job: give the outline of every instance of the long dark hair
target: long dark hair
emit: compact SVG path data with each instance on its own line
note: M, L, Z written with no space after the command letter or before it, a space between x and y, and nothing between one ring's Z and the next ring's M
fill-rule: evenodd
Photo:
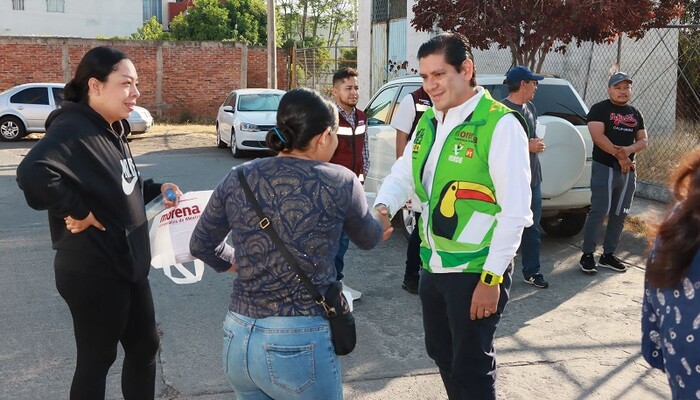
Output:
M677 204L666 219L660 224L658 231L657 244L653 254L647 261L646 278L651 285L658 288L670 287L680 282L686 274L692 260L700 247L700 150L695 150L685 156L671 178L671 185Z
M277 127L267 132L266 143L269 148L275 151L290 150L296 149L303 150L307 148L312 138L322 133L329 127L336 128L338 123L336 106L316 91L305 88L297 88L286 93L280 101L277 113Z
M110 74L116 70L116 65L121 61L128 58L123 52L109 47L101 46L90 49L82 58L76 70L75 76L66 84L64 91L64 99L69 101L78 102L88 99L88 82L90 78L95 78L100 81L105 82Z

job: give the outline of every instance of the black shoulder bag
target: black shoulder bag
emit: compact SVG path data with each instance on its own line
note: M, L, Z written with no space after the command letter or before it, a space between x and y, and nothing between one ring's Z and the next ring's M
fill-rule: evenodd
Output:
M337 355L346 355L353 351L356 344L356 331L354 317L351 312L347 301L342 292L342 285L339 281L333 282L326 292L325 296L321 295L310 279L303 271L271 225L270 221L264 214L260 205L253 194L242 170L238 167L237 174L246 197L253 207L260 221L259 226L265 231L281 253L289 265L293 267L296 273L316 303L322 306L325 318L329 321L333 345Z

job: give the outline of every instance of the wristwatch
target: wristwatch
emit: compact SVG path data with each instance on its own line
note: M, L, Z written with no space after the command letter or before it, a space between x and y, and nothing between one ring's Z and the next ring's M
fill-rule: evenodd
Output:
M491 272L485 270L483 271L482 271L480 279L485 285L490 286L494 286L498 284L503 282L503 277L495 274Z

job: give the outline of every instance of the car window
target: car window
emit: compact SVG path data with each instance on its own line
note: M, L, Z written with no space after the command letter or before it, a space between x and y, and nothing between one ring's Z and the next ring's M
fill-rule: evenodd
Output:
M224 103L224 106L234 106L235 102L236 94L235 92L232 92L227 98Z
M48 91L46 87L36 87L24 89L10 97L10 103L21 104L29 104L48 105L49 103Z
M64 89L62 88L52 88L52 91L55 105L60 105L60 104L64 99Z
M396 101L392 110L391 114L388 118L392 118L396 111L400 103L404 98L407 95L413 92L418 89L421 85L408 84L403 86L402 87L399 93ZM391 119L388 120L391 121Z
M282 95L278 94L273 94L264 93L260 94L252 94L240 95L238 103L238 111L277 111Z
M538 87L535 97L533 101L536 107L538 116L547 115L556 116L567 120L575 125L581 125L585 124L585 117L587 113L581 104L570 86L566 85L549 85L540 83ZM493 98L499 100L503 99L508 96L507 87L502 83L497 85L484 85L485 88L489 90Z
M375 125L388 124L390 115L393 110L391 107L399 90L399 86L392 86L387 88L377 95L365 111L369 125Z

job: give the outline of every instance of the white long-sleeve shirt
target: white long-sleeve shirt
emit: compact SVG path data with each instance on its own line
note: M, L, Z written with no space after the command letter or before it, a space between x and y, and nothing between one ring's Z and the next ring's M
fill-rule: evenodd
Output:
M489 252L483 269L502 277L520 245L523 228L533 225L533 217L530 207L531 199L529 159L527 137L522 126L515 116L508 114L499 120L495 127L488 156L489 173L494 184L497 204L501 207L501 211L495 216L497 223L493 233ZM375 199L375 205L382 203L388 207L391 216L401 209L415 189L412 171L412 150L414 137L408 142L403 154L392 167L390 175L386 177ZM435 141L425 164L422 183L429 197L440 152L450 132L473 112L484 93L484 89L478 86L477 94L459 106L450 109L445 113L435 110L435 116L438 122ZM426 204L422 204L426 211Z

